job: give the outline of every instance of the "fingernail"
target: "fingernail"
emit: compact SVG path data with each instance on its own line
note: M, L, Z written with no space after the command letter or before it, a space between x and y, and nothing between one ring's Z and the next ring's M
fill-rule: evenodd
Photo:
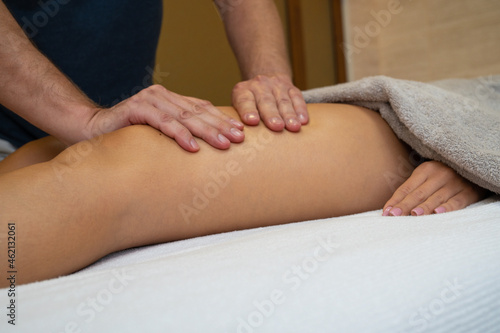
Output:
M257 114L253 113L248 113L250 114L246 114L245 117L247 121L254 121L259 119Z
M218 139L221 143L226 144L230 143L230 142L226 137L221 134L219 134L218 137Z
M444 213L446 212L446 208L445 208L441 206L437 208L434 211L434 213L439 214Z
M418 207L416 208L411 211L411 215L414 216L420 216L424 214L424 209L420 207Z
M390 211L390 215L393 216L400 216L402 214L402 210L399 208L394 208Z
M299 118L302 124L306 123L307 121L307 119L305 115L301 114L299 114Z
M382 216L389 216L389 213L392 208L393 208L392 206L388 206L383 212Z
M282 120L281 119L277 117L274 117L272 118L268 121L272 124L276 124L274 125L281 124L282 124Z
M230 122L237 127L242 128L244 127L244 125L238 121L234 120L235 119L230 119Z
M231 128L230 132L235 136L240 138L243 137L244 133L239 130L235 128Z
M192 148L197 150L198 148L199 150L199 145L197 143L194 139L194 138L190 140L190 144Z
M300 125L300 124L296 119L292 118L289 118L291 119L287 119L289 120L287 121L289 125L295 125L293 126Z

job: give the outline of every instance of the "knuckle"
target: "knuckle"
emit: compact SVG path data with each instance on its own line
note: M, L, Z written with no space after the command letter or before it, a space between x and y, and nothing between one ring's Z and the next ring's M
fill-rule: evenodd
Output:
M427 161L425 162L424 162L419 166L417 170L421 172L427 173L432 171L435 170L435 165L433 162L435 161Z
M173 116L167 113L161 113L160 118L160 122L163 123L171 123L176 119Z
M251 97L247 95L246 96L242 95L243 96L239 96L235 101L239 104L255 103L255 100Z
M197 103L193 104L192 105L192 109L193 113L198 115L204 112L205 111L203 107L199 104L195 104Z
M440 204L444 202L446 202L446 200L442 193L438 192L433 195L433 201L434 201L438 204Z
M161 85L157 84L155 84L151 86L147 89L151 92L157 93L161 93L166 91L166 88Z
M189 119L193 117L193 112L188 110L182 109L179 113L179 118L183 120L185 120Z
M267 76L263 75L258 75L255 77L255 81L260 82L268 82L269 80L269 78Z
M411 194L411 197L416 200L416 201L421 202L425 201L427 199L427 195L420 189L416 188Z
M464 197L459 195L458 195L448 200L448 204L453 208L456 209L463 208L467 205Z
M262 97L256 102L260 105L276 105L276 103L275 99L269 96L266 96Z
M129 96L128 102L130 105L135 106L136 106L142 103L143 101L142 95L143 94L139 93L134 95L130 97Z
M454 177L456 174L456 172L452 169L443 165L443 168L442 166L441 171L445 177L446 176L448 178Z
M291 105L292 103L290 99L284 98L282 98L278 100L278 105L280 106L284 106L286 107Z
M293 97L301 97L301 98L303 97L302 92L298 89L294 87L292 87L288 90L288 94Z
M441 176L450 174L451 169L447 167L443 164L441 162L435 161L426 161L428 162L424 162L425 166L427 167L428 171L433 172Z
M397 191L398 192L397 194L402 197L407 197L412 191L412 189L406 185L402 185Z
M245 82L239 82L234 86L233 90L236 91L238 91L243 89L247 89L246 88L247 83Z
M199 100L199 104L203 107L208 107L212 105L212 103L210 101L206 100Z

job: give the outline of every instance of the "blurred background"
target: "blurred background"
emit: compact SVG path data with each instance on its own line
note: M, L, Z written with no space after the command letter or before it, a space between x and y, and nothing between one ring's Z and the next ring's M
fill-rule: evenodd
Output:
M425 82L445 78L500 74L500 0L288 0L276 0L286 34L293 66L295 84L302 89L320 87L379 74ZM223 24L212 1L188 0L184 1L164 0L164 18L157 58L156 81L174 92L209 100L215 105L231 105L231 89L240 79L239 69L226 39Z

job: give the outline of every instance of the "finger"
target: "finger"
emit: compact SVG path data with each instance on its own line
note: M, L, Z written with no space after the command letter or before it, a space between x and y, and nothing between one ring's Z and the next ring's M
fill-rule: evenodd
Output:
M418 187L410 193L402 200L398 203L390 210L389 215L394 216L404 216L409 215L411 210L416 207L422 204L429 198L433 195L437 196L434 200L440 199L443 203L451 194L448 192L452 190L448 187L443 189L444 193L439 191L443 184L439 182L431 181L425 181L422 185Z
M301 91L294 87L289 89L289 95L292 101L293 107L294 108L299 120L303 126L309 122L309 117L306 103L303 96Z
M257 107L259 111L261 117L266 126L270 129L277 132L282 131L285 127L285 123L282 118L279 111L275 96L272 92L266 89L261 89L254 91Z
M174 139L184 150L191 152L197 152L200 148L190 131L176 120L171 114L163 113L158 109L149 104L145 104L142 109L147 124L159 130L169 137Z
M207 112L217 117L222 119L227 122L228 122L238 129L243 131L244 126L241 122L229 116L222 112L217 108L210 102L205 100L198 99L193 97L185 97L193 103L193 108L195 113L199 115L204 114L202 113Z
M202 102L202 100L197 100L193 98L189 98L174 93L170 93L169 98L155 103L156 107L166 114L171 114L185 127L193 134L202 139L214 147L221 149L225 149L229 148L231 142L241 142L245 139L243 132L233 126L229 117L221 112L217 109L217 115L212 114L204 107L213 105L209 102Z
M288 89L284 90L282 87L282 89L276 90L274 94L276 101L278 107L279 113L284 121L286 129L290 131L295 132L300 131L301 123L298 119L298 117L293 106L293 103L288 93Z
M200 100L193 98L189 98L192 104L188 107L196 111L193 111L194 115L207 124L215 128L224 136L232 142L238 143L244 141L244 134L241 130L245 127L241 123L233 119L215 107L209 102ZM191 130L197 136L204 134L197 131L201 128L195 125L190 117L180 121ZM192 129L191 127L192 122L194 127Z
M201 118L198 114L209 115L201 106L195 105L190 100L183 96L174 93L159 85L155 85L145 89L125 101L126 108L130 123L146 123L160 130L165 134L175 139L181 147L189 151L198 151L199 147L193 137L193 134L203 139L208 143L217 148L222 149L227 149L230 145L229 139L220 132L222 132L236 141L242 141L244 137L243 133L237 130L231 132L231 127L229 123L220 119L218 125L221 130L215 128ZM215 117L211 115L208 117Z
M447 186L439 189L434 193L430 195L428 199L423 202L418 204L413 208L411 210L411 215L414 216L427 215L433 213L435 209L441 205L449 200L460 192L461 188L458 186Z
M467 188L461 191L451 198L446 202L440 205L433 210L434 213L438 214L457 210L462 209L468 206L473 203L478 201L486 196L488 192L482 188L475 185L470 184Z
M241 120L246 124L252 126L259 125L260 119L254 94L250 90L246 88L245 82L240 82L234 87L232 95L233 105L237 111L240 116Z
M198 117L195 117L194 112L186 109L177 104L173 103L168 99L155 96L155 98L149 98L149 103L141 103L141 110L144 118L148 124L158 129L168 136L174 139L183 148L189 151L194 152L199 150L199 146L194 139L192 134L201 138L215 148L226 149L230 147L230 141L215 128L206 123ZM179 104L185 104L185 101L179 100Z
M417 188L423 184L427 179L427 175L423 172L419 172L419 169L415 169L409 178L397 189L389 200L385 203L383 210L383 216L389 216L393 208L407 197L411 193ZM397 210L393 213L397 214Z
M200 117L195 115L192 111L182 108L181 106L170 103L164 103L162 106L162 113L160 117L162 120L162 124L168 124L172 115L169 114L169 111L176 110L174 113L177 121L188 131L194 135L202 139L213 147L220 149L228 149L230 146L230 141L226 136L222 134L220 128L224 128L225 126L230 127L230 125L222 120L219 120L217 127L212 125ZM222 131L229 135L235 136L230 130L222 129ZM244 138L240 136L240 141ZM164 118L167 122L163 121ZM243 135L241 131L241 135Z

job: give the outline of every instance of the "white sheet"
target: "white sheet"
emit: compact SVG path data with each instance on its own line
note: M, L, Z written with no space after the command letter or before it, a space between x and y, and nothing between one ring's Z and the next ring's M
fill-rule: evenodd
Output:
M458 212L420 217L380 217L380 210L349 216L234 232L129 250L109 256L81 272L57 279L18 287L17 327L9 326L4 313L0 324L1 332L285 332L498 332L500 328L500 197L496 196ZM2 289L0 299L6 300L6 289Z

